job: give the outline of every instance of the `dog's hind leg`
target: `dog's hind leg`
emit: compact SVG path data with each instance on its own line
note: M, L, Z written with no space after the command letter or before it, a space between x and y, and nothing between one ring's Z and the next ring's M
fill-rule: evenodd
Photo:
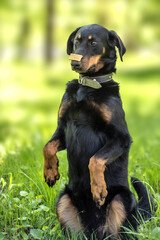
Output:
M84 228L81 222L80 216L78 212L78 210L73 204L71 200L71 199L68 194L65 194L61 196L57 204L57 214L61 227L67 230L69 230L69 232L76 233L83 232L84 230Z
M123 224L126 219L127 214L125 208L124 204L123 203L120 195L118 193L113 199L109 205L106 214L106 221L103 230L103 234L106 235L106 233L110 235L113 235L113 237L118 237L118 234L120 230L121 225Z
M136 217L137 205L135 197L130 191L122 191L114 196L113 200L110 203L107 208L106 215L106 220L104 225L103 230L104 237L109 236L111 237L108 239L124 239L126 240L137 239L135 235L134 236L134 231L137 230L137 222ZM128 234L129 231L130 233L130 229L133 234Z

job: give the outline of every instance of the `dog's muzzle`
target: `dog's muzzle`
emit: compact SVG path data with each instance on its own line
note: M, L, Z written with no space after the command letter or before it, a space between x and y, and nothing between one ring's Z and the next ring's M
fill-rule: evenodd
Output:
M74 53L70 54L69 59L70 61L71 59L71 62L72 70L78 72L80 71L82 65L81 64L81 60L83 56L84 55L76 54L72 54Z

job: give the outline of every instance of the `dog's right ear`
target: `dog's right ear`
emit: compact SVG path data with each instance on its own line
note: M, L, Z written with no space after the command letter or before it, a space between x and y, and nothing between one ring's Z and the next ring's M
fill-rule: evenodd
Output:
M81 27L78 28L74 31L72 32L68 39L67 44L67 53L69 56L72 52L73 48L73 41L76 34Z

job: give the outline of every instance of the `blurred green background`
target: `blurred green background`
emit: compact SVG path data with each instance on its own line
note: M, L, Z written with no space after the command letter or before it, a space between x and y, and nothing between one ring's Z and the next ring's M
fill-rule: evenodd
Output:
M65 84L78 75L71 71L70 65L66 51L66 44L69 34L76 28L87 24L96 23L102 25L110 30L115 30L122 39L127 49L123 63L118 58L117 65L117 73L113 78L120 83L122 98L128 124L134 143L132 149L138 154L146 143L150 141L153 146L159 145L160 130L159 126L160 114L160 86L159 81L160 71L159 67L160 59L160 41L159 14L160 6L158 0L132 0L128 1L112 0L107 1L103 0L61 0L57 1L49 0L30 0L26 1L18 0L0 0L0 87L1 91L0 98L0 161L4 163L5 157L8 151L14 151L15 146L19 146L23 143L30 144L33 139L41 138L44 143L50 138L56 127L57 117L57 113L61 98L65 89Z
M44 183L43 174L43 160L42 149L45 143L50 139L56 128L58 108L67 82L78 77L78 73L72 72L66 51L66 44L69 34L80 26L95 23L102 25L108 29L116 31L123 41L127 49L122 62L117 58L117 72L112 79L120 83L120 91L128 125L133 141L130 154L129 171L129 176L136 176L145 182L155 194L158 206L160 203L160 99L160 86L159 82L160 74L160 13L160 7L159 0L53 0L0 0L0 223L0 239L23 239L33 239L33 233L32 228L39 229L39 234L43 235L45 239L51 239L47 236L53 235L53 239L62 239L62 236L55 238L59 229L55 211L55 202L59 192L64 186L67 181L67 164L65 152L59 153L61 178L52 190ZM160 209L158 208L156 216L152 222L140 229L140 239L152 239L151 229L160 226ZM38 208L40 204L45 204L46 208L42 207ZM29 233L28 223L31 229ZM30 232L31 238L27 237Z
M88 24L95 23L102 25L110 30L115 30L122 39L127 49L123 64L118 60L118 70L115 79L121 83L122 93L126 98L125 102L127 114L132 111L136 111L145 118L149 113L153 119L158 110L159 96L159 84L158 84L160 56L160 41L159 14L160 6L158 0L131 0L127 1L123 0L61 0L57 1L49 0L0 0L0 84L1 92L0 96L1 112L1 137L7 141L9 135L20 130L21 126L25 131L21 134L27 135L30 128L36 132L39 127L43 130L53 128L56 121L56 113L66 82L74 77L78 77L77 74L71 71L70 66L66 52L66 42L69 35L75 28ZM128 101L137 102L138 100L137 96L144 98L147 96L145 104L132 104L133 109L129 106ZM135 114L132 114L132 118L135 119ZM141 115L138 120L141 121Z

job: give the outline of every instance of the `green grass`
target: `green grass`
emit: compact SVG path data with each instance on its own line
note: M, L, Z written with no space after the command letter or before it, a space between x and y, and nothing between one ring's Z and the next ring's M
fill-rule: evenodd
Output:
M60 164L60 170L61 178L53 188L49 188L44 181L43 176L43 160L42 149L44 145L53 133L56 127L58 107L65 88L65 83L77 75L72 73L68 65L63 64L62 68L57 62L57 65L46 68L45 66L30 66L26 64L16 64L9 66L2 62L0 73L0 86L2 90L0 98L0 107L1 111L0 126L0 234L0 239L67 239L63 235L56 217L55 206L59 194L67 182L67 163L65 151L58 153ZM146 70L143 66L137 70L132 69L127 71L123 70L118 72L114 79L120 83L120 89L128 125L133 141L130 153L129 170L129 176L136 176L145 183L148 189L155 197L155 201L158 207L151 221L145 222L139 226L138 239L160 239L160 162L159 158L160 154L160 129L159 125L160 121L160 88L158 84L158 79L160 72L158 68L149 68ZM73 235L71 239L77 239L77 236Z

